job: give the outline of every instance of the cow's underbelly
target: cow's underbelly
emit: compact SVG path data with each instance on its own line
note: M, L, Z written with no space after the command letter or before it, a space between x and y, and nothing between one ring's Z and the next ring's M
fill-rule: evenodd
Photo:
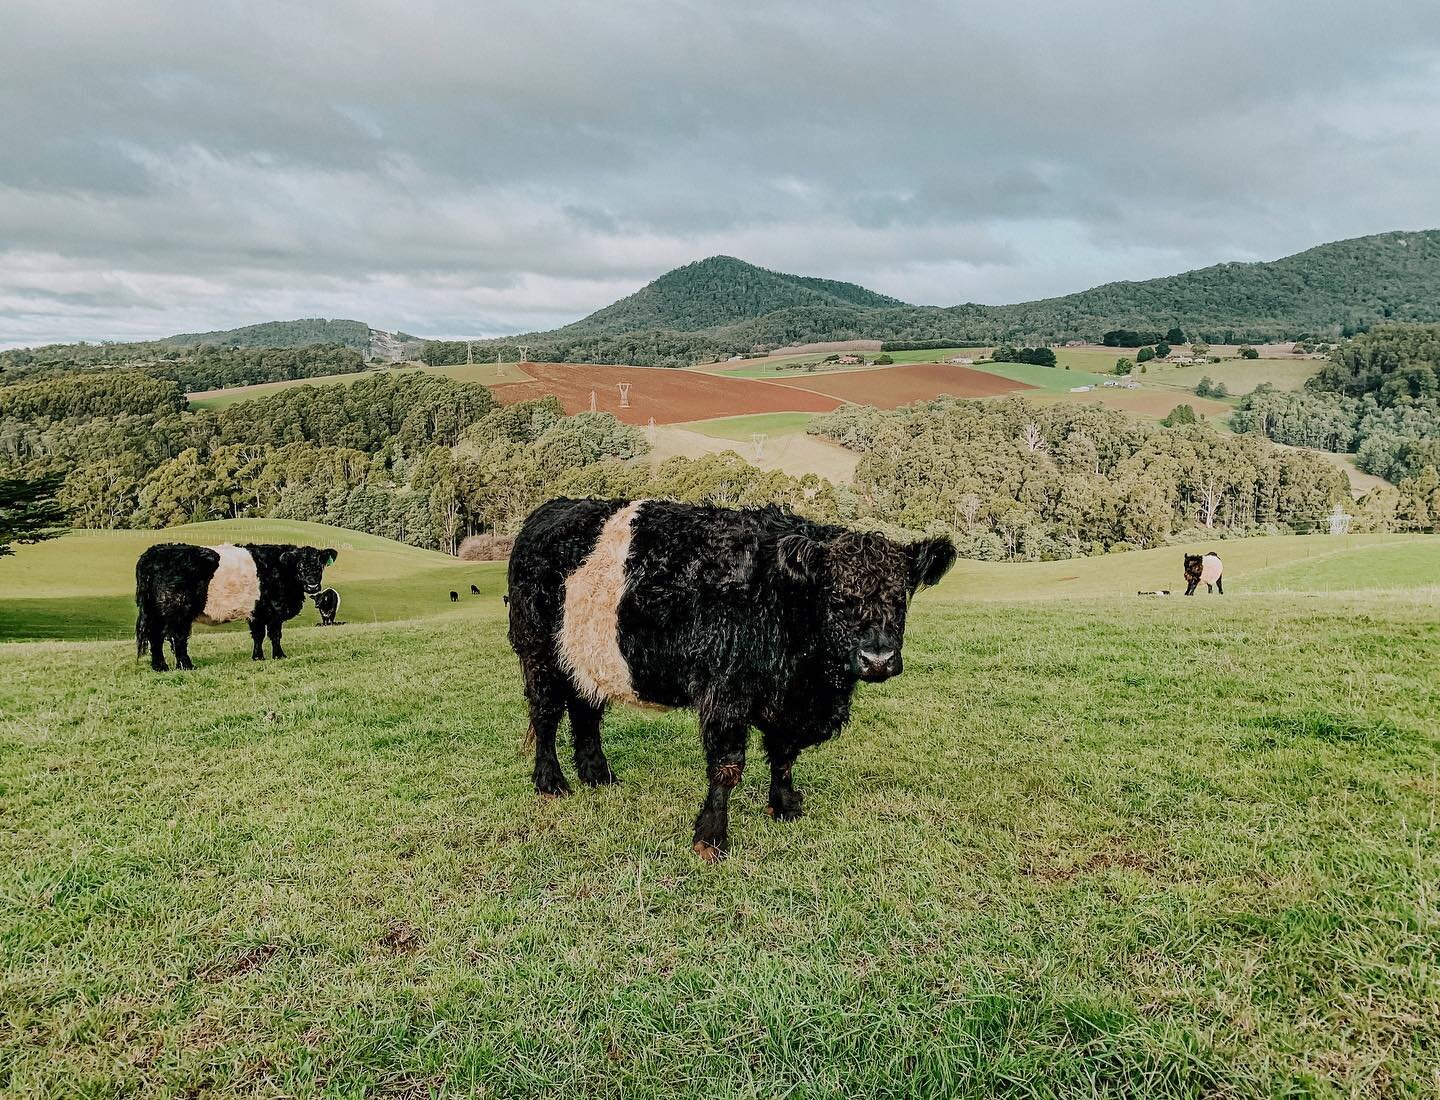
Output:
M220 555L220 562L209 583L204 607L195 620L212 626L248 618L254 610L259 600L259 584L257 568L253 556L245 549L228 544L210 548Z
M1216 582L1222 576L1222 566L1221 559L1213 555L1208 555L1203 559L1201 575L1201 582L1210 585Z
M634 502L618 510L604 523L594 549L566 581L562 621L556 641L558 658L578 693L596 705L608 701L644 704L636 693L629 665L619 645L619 608L627 580L626 563L630 550L634 520L643 502Z

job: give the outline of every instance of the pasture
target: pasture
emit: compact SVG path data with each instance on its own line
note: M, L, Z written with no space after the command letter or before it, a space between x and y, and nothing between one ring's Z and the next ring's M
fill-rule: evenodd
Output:
M693 714L613 711L605 740L622 785L540 803L529 786L517 668L505 642L500 571L345 533L256 522L252 534L352 544L329 576L353 603L395 608L398 620L296 630L290 660L253 665L241 639L196 632L196 673L155 675L134 659L127 616L73 634L116 639L0 645L0 1005L0 1091L25 1096L557 1096L1424 1096L1440 1092L1440 786L1439 541L1431 537L1279 538L1221 542L1231 596L1142 600L1134 589L1178 582L1181 548L1021 566L968 562L914 605L902 678L859 690L852 726L796 766L808 816L785 826L763 817L764 785L752 771L734 799L732 859L701 866L688 847L702 776ZM127 576L142 533L71 536L0 562L0 605L53 598L80 614ZM486 598L443 599L462 576L478 575Z

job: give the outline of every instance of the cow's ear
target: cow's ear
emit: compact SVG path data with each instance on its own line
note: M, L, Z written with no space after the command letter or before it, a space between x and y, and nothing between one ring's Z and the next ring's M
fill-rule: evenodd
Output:
M909 586L912 591L938 583L954 564L957 557L957 550L950 540L942 535L911 544L906 548L910 559Z
M822 543L801 534L789 534L777 541L777 563L782 573L793 580L808 584L816 581L819 577L825 550Z
M332 548L327 548L322 551L323 562L325 566L333 565L337 558L338 552Z

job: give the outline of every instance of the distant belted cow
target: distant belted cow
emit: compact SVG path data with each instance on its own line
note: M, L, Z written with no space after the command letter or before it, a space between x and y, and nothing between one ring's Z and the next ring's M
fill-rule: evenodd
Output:
M175 543L153 545L141 555L136 565L137 654L149 653L154 670L167 670L163 647L168 638L173 648L177 669L193 669L187 648L193 623L218 624L245 619L249 620L253 660L263 660L262 641L269 635L273 658L285 657L281 644L282 623L300 613L306 596L320 593L324 568L336 560L337 550L278 544L223 545L212 547Z
M1184 555L1184 575L1187 583L1186 596L1192 596L1199 584L1204 583L1208 592L1217 591L1223 596L1223 566L1218 554L1209 553L1204 555L1188 554Z
M792 767L800 751L838 734L848 719L855 683L898 676L908 605L917 588L938 582L956 559L955 547L943 537L902 545L883 536L819 524L772 506L742 511L661 501L557 499L529 515L515 543L509 566L509 637L522 666L535 751L533 783L542 796L571 793L556 753L557 726L568 710L579 780L592 786L616 781L600 742L603 710L610 701L698 708L710 787L695 823L693 850L709 862L728 851L728 804L744 770L750 725L759 728L771 769L767 813L782 821L801 816L803 795L793 786Z

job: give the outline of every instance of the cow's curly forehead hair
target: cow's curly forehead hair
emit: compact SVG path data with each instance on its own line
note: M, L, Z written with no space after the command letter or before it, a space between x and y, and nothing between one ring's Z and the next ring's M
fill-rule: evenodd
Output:
M842 595L872 594L893 588L897 594L903 594L907 575L908 559L903 548L880 533L860 531L843 533L826 544L826 557L833 582Z

